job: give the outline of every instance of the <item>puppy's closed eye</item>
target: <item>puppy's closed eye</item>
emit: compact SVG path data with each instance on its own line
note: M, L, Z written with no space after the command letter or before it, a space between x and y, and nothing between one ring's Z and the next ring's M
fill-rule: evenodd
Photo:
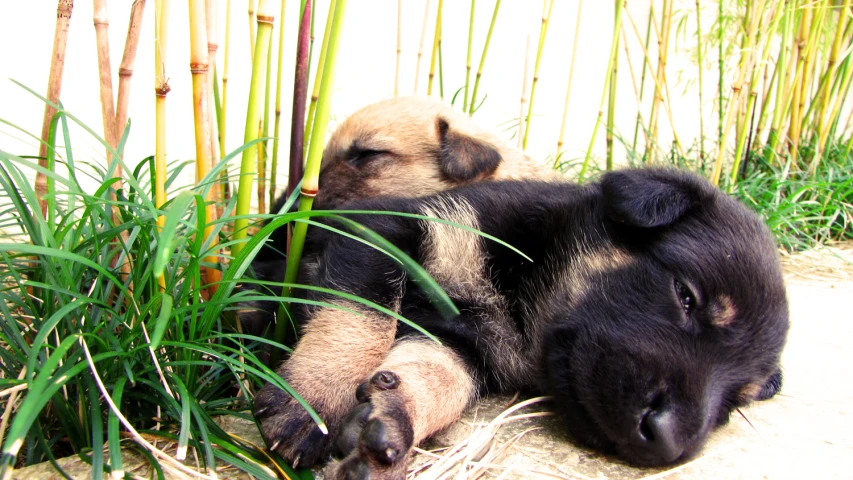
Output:
M353 149L348 156L348 161L358 168L368 163L389 152L381 150L367 149Z

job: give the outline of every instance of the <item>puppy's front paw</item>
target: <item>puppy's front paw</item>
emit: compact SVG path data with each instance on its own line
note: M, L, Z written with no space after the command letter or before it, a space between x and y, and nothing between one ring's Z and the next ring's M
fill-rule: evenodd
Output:
M343 421L335 442L339 454L346 456L342 461L331 463L324 473L328 479L393 480L405 478L407 463L414 435L410 419L400 398L395 395L381 395L381 400L377 398L368 399L362 394L359 399L367 401L356 406ZM394 390L399 384L399 377L392 372L380 372L372 377L369 383L371 391Z
M285 392L271 384L267 384L256 394L254 402L255 408L254 415L260 423L263 437L270 449L278 453L289 462L296 466L312 466L329 458L331 451L331 436L320 429L300 404Z

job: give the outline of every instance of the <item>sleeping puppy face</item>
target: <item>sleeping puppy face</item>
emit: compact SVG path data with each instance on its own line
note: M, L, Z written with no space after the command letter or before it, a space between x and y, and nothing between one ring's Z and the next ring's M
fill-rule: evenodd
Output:
M367 106L349 116L335 131L328 142L324 152L320 176L320 188L314 203L320 208L334 208L349 201L380 196L417 197L446 190L455 186L486 180L513 179L558 179L558 175L546 167L535 164L521 152L507 144L496 135L478 127L465 115L433 98L425 97L396 97Z
M699 178L653 171L606 174L601 186L605 204L605 222L612 244L602 251L587 253L575 262L572 278L549 308L550 320L544 348L546 380L571 433L585 444L614 453L637 465L659 465L687 460L701 448L711 430L726 422L732 410L755 399L770 398L781 386L779 360L788 328L787 302L775 244L768 230L753 213Z

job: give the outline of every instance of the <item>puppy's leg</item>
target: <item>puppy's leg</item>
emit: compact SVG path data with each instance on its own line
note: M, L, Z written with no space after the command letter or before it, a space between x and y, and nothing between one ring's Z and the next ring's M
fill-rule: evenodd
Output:
M359 400L364 402L353 409L342 424L336 442L337 448L345 457L342 461L330 463L325 472L327 479L357 479L388 480L405 478L409 454L412 447L459 418L476 396L475 381L469 368L452 349L423 338L405 338L399 341L368 381L359 388Z
M309 319L304 333L289 359L277 370L283 379L312 406L324 421L329 431L327 435L323 433L300 405L288 394L270 384L265 385L255 397L255 415L260 421L264 437L270 447L292 462L302 465L311 465L325 459L330 453L331 441L342 418L357 404L356 389L380 364L393 344L396 328L396 319L348 303L341 306L359 313L329 308L320 308Z

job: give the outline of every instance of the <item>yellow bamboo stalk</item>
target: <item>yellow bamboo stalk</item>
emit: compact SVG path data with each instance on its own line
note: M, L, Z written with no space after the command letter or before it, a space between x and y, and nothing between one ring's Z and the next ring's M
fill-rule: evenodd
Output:
M725 147L731 127L737 115L737 111L740 105L743 87L746 81L750 59L754 50L755 40L760 18L758 15L753 15L750 21L745 42L745 48L742 50L739 65L739 70L737 79L732 86L732 97L730 100L726 115L726 119L717 156L710 179L714 185L718 185L722 173L722 169L725 153ZM761 4L764 5L764 0L761 0Z
M791 156L791 164L792 168L797 168L797 164L799 145L801 111L800 113L801 98L806 94L803 90L805 82L803 80L806 74L806 66L808 63L808 33L810 30L812 11L811 7L805 7L798 36L797 51L797 71L794 82L792 100L789 130L788 131L788 137L790 145L789 149Z
M266 60L275 16L276 8L279 4L274 0L260 0L257 12L257 21L258 25L253 60L249 99L244 134L244 144L254 141L258 138L258 121L260 117L267 63ZM258 149L248 148L242 152L236 211L236 215L246 217L250 210L252 186L256 175L255 164ZM247 237L248 218L239 218L234 220L234 233L233 238L236 242L232 248L232 256L238 255L243 247L243 239Z
M416 68L415 73L414 94L418 94L418 86L419 74L425 39L429 14L430 0L425 1L425 8L422 27L418 53L417 54Z
M684 155L680 140L677 134L675 121L671 109L671 102L668 93L665 89L665 85L663 85L656 75L651 75L655 88L655 93L660 95L663 100L664 112L666 114L671 127L676 148L680 155ZM629 9L623 8L625 14L628 18L631 24L639 45L644 55L644 61L651 67L651 57L643 42L642 37L631 15ZM652 148L654 139L647 134L645 134L647 142L647 149Z
M577 49L579 42L579 33L581 24L583 0L579 0L576 21L570 66L569 76L568 78L565 98L563 116L556 150L554 167L556 168L558 164L564 142L570 99L577 54ZM627 49L627 40L626 47Z
M123 133L127 122L131 80L135 66L135 58L141 29L141 25L145 4L145 0L134 0L132 5L127 36L123 55L119 70L119 83L116 113L116 135L120 138Z
M168 39L168 16L169 0L155 0L155 44L154 48L155 58L155 189L155 205L159 210L167 201L165 189L166 171L166 96L170 90L165 68ZM157 219L158 226L162 228L166 218L160 214ZM161 290L165 290L165 278L161 275L158 280Z
M436 61L441 39L442 12L443 6L443 0L439 0L435 26L435 30L434 37L428 81L427 95L432 95L436 64Z
M192 75L193 91L193 106L195 130L196 164L196 182L198 183L210 173L211 134L209 117L211 113L209 107L208 77L209 72L208 55L207 23L206 19L205 0L189 0L190 56L190 70ZM205 198L207 219L203 234L210 243L209 251L215 251L217 240L214 234L215 209L212 201L212 195L209 191ZM208 296L214 294L218 288L216 284L221 278L221 272L213 267L205 266L204 270ZM208 255L202 260L209 264L217 264L217 257L213 255Z
M248 0L249 31L250 49L250 57L253 58L256 44L256 29L255 6L255 0Z
M832 116L827 117L827 112L829 111L831 87L834 78L837 74L839 65L841 45L846 23L843 19L848 18L850 10L853 5L853 0L845 0L843 9L839 11L839 21L836 26L836 35L834 39L827 67L827 74L825 91L821 109L816 124L817 124L819 139L819 145L828 147L827 140L832 122ZM838 95L839 99L844 95ZM847 91L843 89L839 92Z
M71 16L73 8L73 0L58 0L57 14L47 93L46 97L50 102L57 104L60 96L69 26ZM56 113L56 109L46 103L44 111L41 137L42 141L39 146L39 166L47 168L47 143L52 118ZM44 199L47 189L47 180L45 175L40 171L36 173L35 190L43 216L47 216L47 203Z

